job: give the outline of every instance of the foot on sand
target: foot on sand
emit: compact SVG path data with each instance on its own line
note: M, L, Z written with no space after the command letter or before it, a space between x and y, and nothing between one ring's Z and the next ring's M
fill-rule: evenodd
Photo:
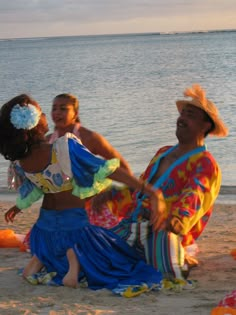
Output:
M78 288L79 286L79 284L77 278L77 273L75 276L72 272L68 272L63 279L63 285L69 287L74 288Z

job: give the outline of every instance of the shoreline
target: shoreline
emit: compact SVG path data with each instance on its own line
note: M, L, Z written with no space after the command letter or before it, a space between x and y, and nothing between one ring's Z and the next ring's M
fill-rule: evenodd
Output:
M236 194L236 185L222 185L220 191L220 195L235 194Z

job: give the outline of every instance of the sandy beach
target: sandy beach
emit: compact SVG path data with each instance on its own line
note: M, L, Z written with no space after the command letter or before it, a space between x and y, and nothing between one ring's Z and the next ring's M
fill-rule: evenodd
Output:
M94 291L86 288L72 289L63 287L33 286L29 284L17 275L18 268L25 266L30 257L29 253L21 251L17 248L0 248L0 315L30 315L35 314L46 315L70 315L79 314L100 315L111 314L115 315L126 314L148 314L171 315L209 315L211 311L226 294L236 289L236 262L230 254L231 250L236 248L236 204L216 204L212 218L198 242L199 250L197 257L200 263L198 267L192 270L189 278L197 280L198 284L195 289L178 292L169 291L165 292L151 292L145 293L138 297L129 299L117 296L106 290ZM14 224L5 224L3 214L14 203L11 201L0 201L0 229L11 229L20 234L25 234L37 218L39 203L17 216Z

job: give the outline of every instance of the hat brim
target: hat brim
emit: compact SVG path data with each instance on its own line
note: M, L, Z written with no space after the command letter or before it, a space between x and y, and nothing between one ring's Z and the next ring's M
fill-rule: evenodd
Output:
M211 118L214 123L215 127L209 134L210 135L221 137L226 137L228 134L228 129L223 122L218 116L214 115L206 110L202 105L202 104L193 100L177 100L176 103L177 108L179 112L180 113L181 113L184 106L189 105L187 104L192 105L201 109L205 112L207 113L207 115Z

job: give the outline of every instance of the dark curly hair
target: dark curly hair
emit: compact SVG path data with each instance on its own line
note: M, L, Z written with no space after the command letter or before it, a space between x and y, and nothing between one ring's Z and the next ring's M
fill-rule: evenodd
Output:
M6 159L12 161L19 160L25 157L30 154L31 149L32 145L37 144L45 140L45 134L48 130L46 119L42 119L42 114L37 126L29 130L23 129L16 129L13 125L10 120L10 115L13 107L17 104L23 107L31 104L40 109L39 104L29 96L26 94L22 94L15 97L3 105L0 110L0 152L4 157Z

